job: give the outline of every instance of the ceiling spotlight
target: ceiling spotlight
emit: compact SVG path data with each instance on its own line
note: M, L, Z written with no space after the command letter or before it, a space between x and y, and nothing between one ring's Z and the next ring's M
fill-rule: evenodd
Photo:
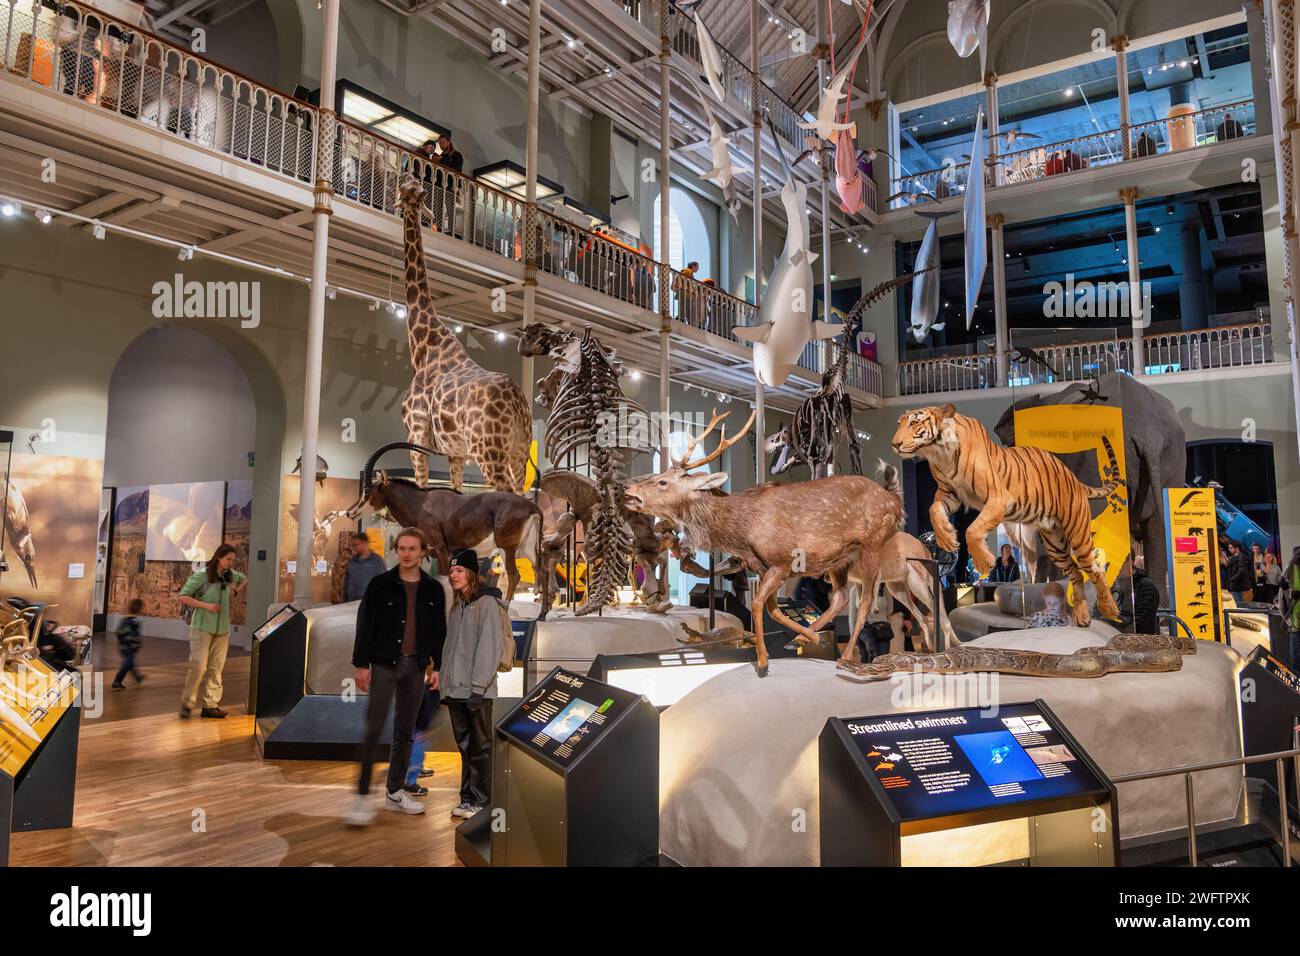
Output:
M372 299L369 305L368 310L372 312L377 311L380 307L380 302L376 299Z
M326 298L331 301L335 301L337 292L333 287L327 286L325 292Z
M460 324L455 324L454 329L455 333L459 334L464 331L464 327Z
M183 246L178 249L178 253L177 257L179 261L188 261L192 259L194 250L192 246Z
M1161 231L1161 227L1157 225L1157 226L1154 227L1154 231L1155 233L1159 233Z
M10 200L5 200L0 207L0 214L6 217L12 217L18 214L21 210L21 205Z
M396 318L401 319L405 319L407 314L407 310L405 306L397 306L395 310L395 314Z
M633 369L630 373L630 378L634 381L640 381L641 377L641 373L638 369Z
M36 219L43 224L47 224L51 222L52 218L52 215L48 209L38 209L35 214Z
M1072 97L1074 93L1074 87L1067 87L1064 91L1064 95L1067 97Z
M573 38L568 38L567 43L568 48L573 49L577 47L577 41Z
M504 342L507 337L505 332L499 331L495 333L495 337L497 342Z
M91 233L94 239L99 240L105 239L106 231L102 223L97 220L91 222Z

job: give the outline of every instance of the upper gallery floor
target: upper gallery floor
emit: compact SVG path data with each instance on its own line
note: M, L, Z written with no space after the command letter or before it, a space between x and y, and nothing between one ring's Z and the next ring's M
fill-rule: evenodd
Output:
M424 237L441 310L456 320L509 333L517 324L526 240L533 236L539 273L538 315L549 321L591 321L631 362L655 366L661 296L673 321L672 376L683 382L744 393L752 387L747 348L730 329L754 321L752 256L745 217L733 228L715 187L699 178L711 162L697 33L672 3L620 0L543 3L541 177L546 200L531 212L521 198L527 3L522 0L345 1L339 49L339 123L321 123L313 78L320 47L318 15L307 0L149 0L149 6L114 0L108 13L85 5L16 0L1 8L0 194L82 229L111 228L304 278L310 271L311 182L324 175L336 193L328 277L335 292L392 302L397 180L411 170L432 185ZM985 169L991 206L1037 213L1083 189L1104 192L1143 177L1193 181L1216 163L1226 172L1243 148L1269 162L1271 150L1260 55L1246 57L1246 85L1232 101L1215 85L1212 104L1162 117L1131 109L1125 127L1118 102L1081 80L1069 84L1092 104L1092 133L1062 126L1069 104L1052 105L1050 91L1080 68L1105 74L1108 51L1052 56L1062 40L1029 46L1033 20L1009 14L993 24L990 55L1010 79L995 109L1018 131L1062 129L1068 137L999 151ZM934 12L899 0L877 20L852 92L860 143L888 141L887 160L875 162L865 210L855 220L833 210L828 226L835 241L864 249L872 229L903 237L916 226L910 207L920 193L959 209L969 165L953 160L925 170L925 157L949 158L961 141L962 101L989 96L965 82L972 62L936 56ZM763 3L758 76L737 55L749 4L719 0L700 9L722 52L726 102L709 101L732 133L731 155L746 196L752 147L747 123L756 103L776 135L763 137L760 204L769 209L817 95L815 61L789 48L796 27L817 33L816 2ZM1224 13L1222 3L1189 3L1159 29L1132 3L1119 10L1093 3L1108 40L1124 27L1151 30L1134 46L1165 61L1181 39L1212 36L1190 85L1218 71L1212 57L1241 55L1255 29L1240 11ZM669 270L655 262L658 187L642 183L644 164L657 162L660 9L667 9L673 81L669 118L675 188ZM854 355L850 377L856 399L864 405L897 388L872 360ZM788 408L817 384L828 350L810 345L789 388L768 400ZM416 147L447 131L465 156L463 173L427 162ZM834 4L828 40L841 59L856 40L851 9ZM678 193L692 201L700 245L676 241ZM811 183L813 231L821 230L816 161L807 157L795 174ZM765 222L763 260L770 263L781 242L782 216ZM953 135L926 132L925 110L952 111ZM692 258L703 260L702 283L676 268ZM492 308L497 288L513 303L504 313ZM1127 74L1142 70L1149 54L1134 55ZM42 175L49 158L60 165L56 180ZM1235 47L1216 32L1245 36ZM1039 0L1045 18L1058 0ZM1037 112L1022 105L1040 95Z

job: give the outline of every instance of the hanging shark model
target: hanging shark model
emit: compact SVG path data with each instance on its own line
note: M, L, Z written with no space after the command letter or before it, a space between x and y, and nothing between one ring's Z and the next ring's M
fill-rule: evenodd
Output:
M681 4L678 8L695 19L697 38L705 79L719 102L725 102L726 94L723 59L716 44L698 12L703 0L698 0L693 4Z
M835 337L844 330L844 326L811 320L813 297L813 273L811 267L817 256L809 251L809 227L806 184L796 181L773 130L773 137L786 169L786 180L780 196L787 220L785 246L773 270L763 295L757 325L733 327L733 332L738 338L753 343L753 362L756 376L763 385L773 387L782 386L796 367L804 348L811 339L821 340Z
M960 57L966 58L978 48L980 50L981 76L986 73L987 39L987 32L990 16L990 0L950 0L948 7L947 34L951 45Z
M715 183L721 189L727 208L737 225L740 202L734 180L734 173L729 148L731 137L725 134L717 119L705 104L704 109L710 124L710 145L713 167L703 174L702 178Z
M984 188L985 148L983 129L983 107L978 110L969 165L968 181L963 197L963 216L965 248L966 324L967 330L971 327L987 265L985 192Z
M937 222L952 212L933 212L917 210L917 214L930 220L913 270L921 274L914 283L910 317L910 334L917 343L923 342L932 330L943 330L946 324L934 322L938 315L940 291L939 246Z
M815 119L812 123L802 122L798 124L801 129L814 130L820 138L828 141L834 139L834 133L841 131L856 131L856 123L841 123L836 121L840 101L845 98L844 87L849 75L866 45L870 32L864 30L861 38L841 68L834 76L827 87L821 93Z

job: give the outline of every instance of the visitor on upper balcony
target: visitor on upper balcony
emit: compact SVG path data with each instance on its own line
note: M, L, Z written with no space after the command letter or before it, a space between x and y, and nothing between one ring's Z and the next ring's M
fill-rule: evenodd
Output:
M1139 135L1134 148L1135 156L1139 158L1158 154L1159 149L1159 144L1148 132L1144 131Z
M442 165L459 173L463 171L463 155L454 147L451 137L443 134L438 141L439 156L436 161Z
M1245 135L1244 126L1237 120L1233 114L1227 114L1223 120L1215 127L1215 135L1216 141L1222 141L1228 139L1240 138Z

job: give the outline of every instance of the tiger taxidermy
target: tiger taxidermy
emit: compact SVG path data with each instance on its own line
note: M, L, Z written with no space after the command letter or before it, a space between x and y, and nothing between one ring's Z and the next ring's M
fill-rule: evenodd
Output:
M1109 460L1102 473L1104 484L1099 488L1083 485L1055 454L1028 446L1004 447L995 443L979 420L957 413L953 404L912 410L902 415L891 445L901 457L927 460L938 488L929 513L937 544L946 551L958 551L958 541L949 517L962 505L980 511L966 532L966 542L977 570L986 574L996 561L985 539L1004 519L1036 527L1052 561L1073 586L1073 621L1086 628L1092 616L1083 590L1086 576L1095 586L1100 613L1109 618L1120 614L1095 556L1089 499L1109 498L1122 483L1114 450L1106 438L1101 438Z

